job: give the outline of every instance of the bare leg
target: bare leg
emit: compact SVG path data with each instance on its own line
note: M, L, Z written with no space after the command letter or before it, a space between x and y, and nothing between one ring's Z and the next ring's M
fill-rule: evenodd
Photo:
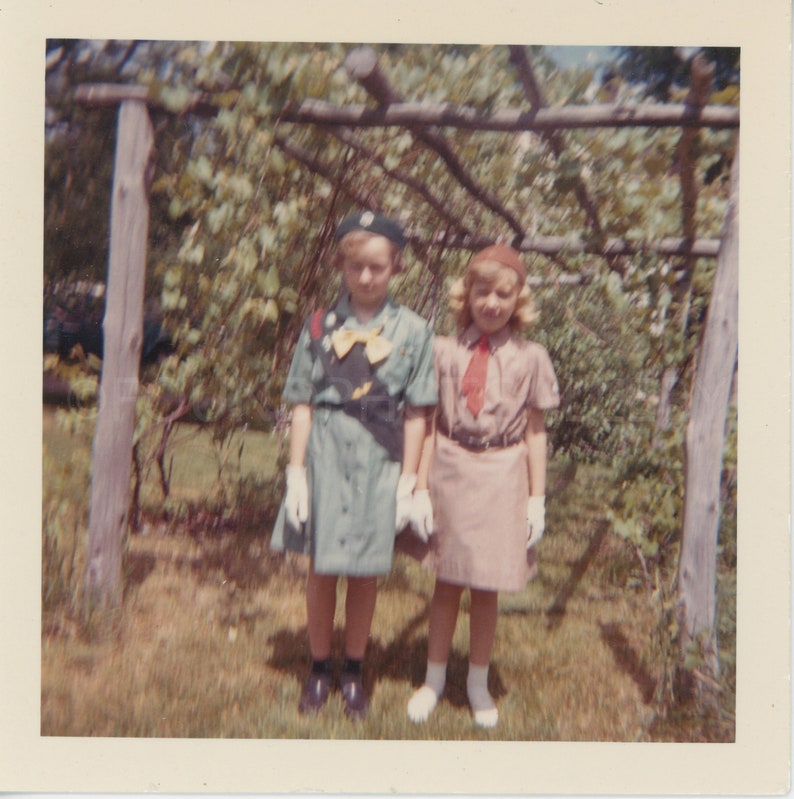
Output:
M344 702L346 716L352 720L362 720L367 713L369 702L363 685L361 667L367 647L377 596L377 578L373 576L367 577L348 577L345 610L346 614L345 629L345 661L340 678L340 686Z
M495 634L498 609L498 592L471 589L470 637L470 654L469 671L467 679L467 692L474 715L475 724L486 727L496 726L498 719L498 711L487 687L488 668L491 656Z
M346 614L345 629L345 656L354 660L363 660L369 638L377 597L377 577L348 577L345 610Z
M310 566L306 591L307 622L310 650L314 662L299 703L299 712L306 714L315 714L321 710L327 699L331 683L330 661L335 610L337 577L333 575L324 575L315 573L313 561Z
M308 632L311 654L314 661L330 659L331 652L336 599L337 575L316 574L312 562L307 581L306 598Z
M490 662L495 634L498 611L498 593L494 591L487 591L476 589L471 589L470 634L470 661L478 666L487 666Z
M448 660L455 629L459 608L460 598L464 589L460 586L437 580L431 604L429 619L428 661L445 664Z
M413 695L409 701L407 711L411 720L418 723L426 721L444 690L446 675L446 668L459 610L460 599L463 587L437 580L430 610L428 652L428 659L425 682Z

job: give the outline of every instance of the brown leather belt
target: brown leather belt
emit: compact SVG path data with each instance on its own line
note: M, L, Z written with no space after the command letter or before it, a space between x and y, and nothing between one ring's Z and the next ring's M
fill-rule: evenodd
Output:
M437 429L441 434L465 448L474 451L484 451L490 449L505 448L517 445L524 440L524 435L509 437L506 434L490 438L469 436L465 434L450 431L445 424L439 419L437 421Z

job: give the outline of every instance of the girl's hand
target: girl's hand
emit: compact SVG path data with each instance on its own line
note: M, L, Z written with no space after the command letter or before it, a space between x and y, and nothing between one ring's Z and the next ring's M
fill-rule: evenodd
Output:
M545 496L529 496L527 508L527 550L535 545L542 539L545 529Z
M416 491L413 496L413 506L410 524L412 529L415 533L423 542L427 542L434 529L433 509L430 499L429 491L425 489Z
M397 488L396 499L396 513L395 526L396 532L400 532L411 520L412 498L413 491L417 480L417 475L405 473L400 475Z
M301 524L307 521L308 515L308 488L306 468L302 466L294 466L288 465L286 469L286 493L284 503L287 522L296 529L300 530Z

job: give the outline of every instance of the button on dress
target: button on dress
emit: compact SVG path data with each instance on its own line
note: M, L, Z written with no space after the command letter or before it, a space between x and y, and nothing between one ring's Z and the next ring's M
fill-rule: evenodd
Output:
M289 404L304 403L314 406L306 457L310 502L309 519L300 531L287 524L282 503L271 540L272 549L302 552L313 556L315 571L319 573L357 575L387 574L391 567L395 535L396 489L401 467L362 425L357 419L342 411L340 392L311 348L310 320L306 322L300 335L283 393L283 400ZM373 370L387 391L395 427L402 427L404 406L431 406L437 403L436 381L432 363L433 333L427 322L412 311L389 300L366 325L359 324L349 305L348 297L344 296L325 318L329 329L337 319L343 319L342 327L354 330L371 330L382 325L381 336L392 344L391 353ZM323 344L329 348L331 329L323 330Z
M429 490L434 513L435 533L423 548L402 534L399 548L422 560L442 581L493 591L522 591L531 575L526 554L527 523L526 515L529 486L527 446L522 438L526 430L528 408L547 409L559 406L558 384L549 355L543 345L511 335L507 328L489 339L491 351L487 371L484 406L475 418L469 410L460 384L481 333L474 324L458 337L437 337L433 349L439 392L437 427L450 431L452 438L438 432L429 477ZM455 442L454 435L490 440L498 436L521 439L517 445L474 451Z

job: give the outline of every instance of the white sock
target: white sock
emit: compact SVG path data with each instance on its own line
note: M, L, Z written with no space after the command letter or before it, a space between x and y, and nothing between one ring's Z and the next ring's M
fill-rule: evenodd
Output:
M428 661L426 673L425 682L413 695L409 701L407 709L408 714L412 721L419 723L426 721L437 703L439 698L443 692L445 684L447 663L435 663Z
M467 693L474 716L474 720L477 725L485 727L494 727L498 721L498 710L487 688L488 666L476 666L470 662L467 680Z

